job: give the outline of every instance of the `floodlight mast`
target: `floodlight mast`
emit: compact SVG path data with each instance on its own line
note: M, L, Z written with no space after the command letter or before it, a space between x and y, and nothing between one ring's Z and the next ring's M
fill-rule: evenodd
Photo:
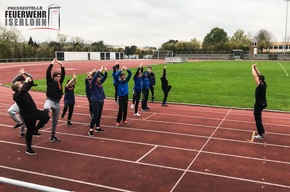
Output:
M290 0L283 0L287 2L286 13L286 18L285 33L285 42L284 49L284 53L286 53L287 49L287 30L288 16L288 3Z

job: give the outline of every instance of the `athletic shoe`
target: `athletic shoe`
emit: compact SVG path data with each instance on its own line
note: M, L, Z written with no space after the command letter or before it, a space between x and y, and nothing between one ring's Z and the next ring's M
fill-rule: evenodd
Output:
M51 142L60 142L60 141L55 135L51 135L50 139L48 140Z
M72 126L72 125L71 121L67 121L67 126Z
M134 109L135 105L133 104L131 104L131 109Z
M167 107L169 105L166 104L162 104L162 107Z
M100 133L104 133L105 131L104 130L100 128L96 128L95 131L96 132Z
M140 117L141 115L137 112L138 113L134 113L134 116Z
M93 131L89 131L88 134L89 137L94 137L94 135Z
M26 148L26 154L31 155L36 155L37 154L32 148L28 148L27 150Z
M25 136L25 133L20 133L19 137L21 138L25 138L26 134Z
M125 125L129 125L130 124L126 121L123 121L124 126Z
M15 129L22 126L24 124L22 123L18 124L16 124L13 128Z
M150 111L147 109L141 109L141 111Z
M33 134L33 136L41 136L41 133L37 132L39 131L34 131Z
M117 122L115 126L116 127L120 127L120 123Z
M262 135L258 135L260 134L257 135L252 138L256 139L260 139L260 140L264 139L264 136Z

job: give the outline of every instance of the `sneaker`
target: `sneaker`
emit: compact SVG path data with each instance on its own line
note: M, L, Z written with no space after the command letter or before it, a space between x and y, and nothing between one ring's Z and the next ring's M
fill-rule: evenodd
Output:
M60 142L60 140L54 135L52 135L49 140L51 142Z
M26 134L25 136L25 133L20 133L19 137L21 138L25 138Z
M134 116L140 117L141 115L137 112L138 113L134 113Z
M95 131L96 132L100 133L104 133L105 131L104 130L100 128L96 128Z
M259 140L264 139L264 136L263 135L259 135L259 134L253 137L255 139L261 139Z
M32 148L28 148L27 150L26 148L26 154L31 155L36 155L37 154Z
M72 125L71 121L67 121L67 126L71 127Z
M124 126L125 125L129 125L130 124L126 121L123 121Z
M145 110L150 111L150 108L148 107L145 108L147 109Z
M134 109L135 105L133 104L131 104L131 109Z
M89 131L88 134L89 137L94 137L94 135L93 131Z
M162 107L167 107L169 105L166 104L162 104Z
M24 124L22 123L18 124L16 124L13 128L15 129L20 127Z
M34 131L33 134L33 136L41 136L41 133L37 132L39 131Z
M116 127L120 127L120 123L117 122L115 126Z

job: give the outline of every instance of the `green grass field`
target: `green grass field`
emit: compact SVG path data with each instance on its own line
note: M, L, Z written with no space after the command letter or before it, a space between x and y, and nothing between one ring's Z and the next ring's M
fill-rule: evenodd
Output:
M256 85L252 76L251 69L252 61L202 61L200 62L170 64L166 64L167 70L167 78L172 88L168 97L168 102L195 104L243 108L252 108L255 100L254 95ZM290 111L290 78L287 73L290 72L290 63L274 61L273 62L265 61L257 61L257 66L261 73L265 76L265 80L268 86L267 93L268 109L286 111ZM161 89L161 82L159 78L161 77L164 64L153 66L153 71L156 76L155 97L157 101L161 101L163 97L163 93ZM114 90L112 83L112 71L108 71L108 77L104 84L105 93L107 97L113 98ZM78 82L75 89L75 94L80 95L85 95L85 88L84 84L85 74L78 74L77 80ZM39 86L32 89L45 92L45 79L35 81ZM129 89L132 90L134 81L133 76L137 69L131 69L132 73L132 77L129 83ZM67 75L66 80L71 77ZM131 100L132 96L130 93L129 97Z

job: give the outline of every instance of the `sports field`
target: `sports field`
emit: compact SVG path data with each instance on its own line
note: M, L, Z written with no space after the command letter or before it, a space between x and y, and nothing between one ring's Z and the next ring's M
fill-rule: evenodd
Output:
M1 182L5 178L17 180L68 191L87 192L103 191L142 192L154 191L167 192L193 192L215 191L243 192L247 191L264 192L288 192L290 188L290 163L290 113L284 113L269 111L263 112L263 121L266 131L265 140L252 140L256 129L252 110L245 110L228 108L171 104L166 107L162 107L160 102L148 103L151 110L146 112L140 112L142 117L135 117L133 109L128 108L128 120L130 125L115 126L118 107L111 98L106 98L100 125L106 133L95 133L94 137L88 137L90 119L87 99L83 96L76 96L76 103L71 127L66 126L66 117L59 120L57 127L57 135L61 142L52 144L48 141L51 131L51 121L40 131L42 136L33 138L33 147L38 154L34 156L28 156L25 152L25 140L19 137L19 129L12 128L15 124L7 113L7 109L14 103L12 99L12 90L8 87L0 86L1 95L0 99L0 191L10 191L27 192L33 190ZM168 97L172 100L179 91L179 86L185 85L189 82L183 96L191 95L196 98L197 88L201 95L204 86L215 85L215 80L209 74L216 74L209 70L214 66L215 71L220 71L214 77L228 79L227 83L220 81L217 88L211 97L213 101L226 88L222 84L230 84L229 90L235 90L235 84L249 86L245 90L245 95L249 94L249 106L253 103L255 84L251 76L251 62L231 62L222 65L217 62L198 62L183 64L166 64L168 71L168 78L174 88ZM31 63L0 64L0 84L8 84L22 66L33 75L34 79L43 79L49 63ZM268 85L268 93L271 93L273 79L276 77L277 85L282 86L282 80L283 74L287 78L287 63L258 62L258 68L265 74ZM89 61L87 62L64 62L67 75L74 73L84 74L94 67L99 67L103 64L111 68L116 63L112 61ZM142 62L146 65L154 65L154 72L159 75L164 64L157 65L161 61L135 61L125 60L120 62L120 66L125 65L133 70ZM29 91L38 107L42 108L46 97L44 92ZM191 74L192 80L183 80L178 83L175 79L181 72ZM107 95L112 84L108 78L105 86ZM83 83L80 77L78 86L82 87ZM237 78L238 70L243 76ZM61 100L61 110L64 105ZM39 80L39 87L43 86ZM224 71L234 73L229 74Z
M219 106L241 108L252 108L254 103L254 94L256 85L252 77L251 68L253 61L202 61L196 62L170 64L153 65L153 71L156 76L155 96L157 101L161 101L163 97L163 93L161 89L161 85L160 78L162 74L163 67L167 66L167 76L169 83L173 87L168 98L168 102L206 105L213 106ZM258 61L257 65L261 73L265 76L268 87L267 91L268 107L267 109L272 110L290 111L290 89L288 88L290 84L290 79L288 72L290 73L290 62L281 62L275 61L271 62L265 61ZM110 67L109 70L108 78L104 84L104 88L107 96L113 98L114 88L112 85L112 72ZM81 95L86 94L83 85L86 74L78 73L78 85L75 89L75 93ZM34 89L46 91L45 80L35 80L40 86ZM132 78L128 85L132 91L134 85L133 76L138 68L132 68ZM67 78L70 78L72 73L68 71ZM146 66L143 70L147 70Z

